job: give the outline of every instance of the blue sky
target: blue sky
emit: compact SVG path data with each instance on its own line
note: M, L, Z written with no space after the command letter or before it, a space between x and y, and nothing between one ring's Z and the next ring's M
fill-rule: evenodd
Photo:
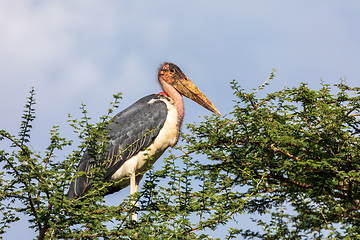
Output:
M157 67L164 61L175 62L224 115L232 110L234 97L228 83L235 78L246 89L256 88L267 79L273 68L277 69L276 77L266 91L280 90L285 84L290 87L306 82L313 88L318 88L321 78L328 84L338 83L340 78L345 78L350 86L359 86L360 66L360 1L315 1L268 1L264 0L254 1L119 1L112 0L102 1L69 0L59 1L28 1L6 0L0 2L0 80L1 84L0 105L0 128L17 134L22 112L30 87L35 86L37 103L35 107L37 114L31 143L35 150L43 151L48 142L49 133L52 125L59 125L62 136L72 139L76 138L66 121L68 113L80 117L79 104L83 101L94 120L105 113L114 93L123 92L120 109L124 108L143 96L162 91L156 81ZM185 100L185 123L200 122L203 118L198 117L211 113L189 100ZM10 231L6 238L13 239L20 235L19 231Z

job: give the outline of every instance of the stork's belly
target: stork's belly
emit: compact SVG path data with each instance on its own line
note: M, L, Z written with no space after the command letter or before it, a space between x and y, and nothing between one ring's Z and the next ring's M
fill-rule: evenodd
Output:
M139 177L142 178L143 173L147 171L149 166L155 162L163 153L166 149L166 148L163 150L159 151L159 150L154 153L152 152L154 151L143 151L139 152L136 156L134 156L126 161L125 162L110 178L110 180L113 180L117 182L111 187L115 187L118 190L122 189L126 187L130 184L130 180L129 177L131 174L135 174ZM122 179L124 179L122 181L118 181ZM150 159L148 158L153 157Z
M125 161L123 165L110 177L110 179L118 182L113 186L119 190L128 186L130 182L128 177L132 174L142 177L143 173L148 170L148 167L156 161L163 153L169 146L174 146L178 140L179 134L177 123L177 113L175 105L165 101L167 105L168 109L168 113L167 118L162 128L152 144L145 150L141 151L136 155ZM123 181L118 181L124 179Z

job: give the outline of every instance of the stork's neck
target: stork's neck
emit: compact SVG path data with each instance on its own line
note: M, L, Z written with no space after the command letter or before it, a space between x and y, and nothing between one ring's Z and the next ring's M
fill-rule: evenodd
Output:
M177 117L177 127L180 131L180 127L182 123L184 115L184 105L183 98L180 93L169 84L164 81L160 81L160 83L162 86L164 92L174 101L178 116Z

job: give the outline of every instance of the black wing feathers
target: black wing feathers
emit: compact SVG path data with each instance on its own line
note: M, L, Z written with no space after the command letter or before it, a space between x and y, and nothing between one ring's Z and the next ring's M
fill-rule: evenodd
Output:
M113 118L109 128L108 137L109 135L109 143L106 150L107 154L107 158L100 161L108 161L106 173L104 177L104 181L108 179L122 166L125 161L150 146L163 126L167 116L167 107L165 102L158 100L165 97L157 94L153 94L145 97L139 100L118 114ZM68 194L70 198L80 195L90 187L89 183L91 179L84 177L78 177L71 185ZM91 159L89 155L85 153L79 165L78 171L89 172L89 168Z

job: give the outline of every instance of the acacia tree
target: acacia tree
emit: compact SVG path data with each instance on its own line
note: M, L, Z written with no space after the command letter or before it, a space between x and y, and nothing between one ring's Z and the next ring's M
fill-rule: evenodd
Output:
M112 182L103 182L101 168L94 160L92 175L92 188L80 197L69 200L66 195L67 190L82 154L86 150L96 159L102 156L103 150L107 143L106 134L110 116L121 96L116 94L109 110L97 124L91 124L84 105L80 106L83 116L80 120L70 118L69 122L82 141L81 145L62 161L55 160L55 153L59 154L65 147L69 148L72 142L60 137L57 126L51 130L50 145L43 154L29 149L31 124L34 119L34 90L32 89L26 105L19 134L15 137L3 129L0 133L0 140L8 140L14 151L0 150L1 167L0 206L2 217L0 228L2 234L14 222L19 220L20 212L30 217L29 225L38 233L38 239L148 239L206 239L211 237L212 231L222 226L224 240L241 236L245 238L274 239L343 238L352 239L360 236L359 210L360 206L359 197L359 141L360 125L359 118L360 88L352 88L342 82L336 86L338 93L332 93L329 85L325 84L317 91L311 89L305 84L268 94L263 98L257 97L268 83L264 84L252 93L246 93L234 80L231 85L236 97L234 110L225 117L211 116L198 125L188 124L190 133L182 136L185 145L178 148L183 154L171 155L164 160L163 167L159 170L150 169L143 179L144 183L141 191L127 198L116 206L107 206L101 196ZM241 219L241 214L271 214L271 219L268 223L260 218L252 220L262 227L263 231L241 228L241 221L236 229L227 224L231 221ZM139 219L136 223L129 218L134 212L138 212ZM196 154L205 155L205 159ZM273 78L273 72L268 80ZM78 176L86 174L79 172Z
M297 88L285 88L278 92L267 94L265 98L260 99L256 98L256 92L248 94L241 89L236 82L232 82L232 86L238 99L229 119L209 120L197 126L190 126L193 134L187 138L189 149L206 155L212 162L200 167L210 174L213 184L227 180L230 188L246 187L247 191L232 191L234 199L244 199L248 194L253 196L243 204L243 212L264 214L273 208L271 221L267 224L260 219L254 220L265 229L264 233L255 232L248 229L241 229L237 232L247 238L277 239L281 238L296 239L313 237L317 239L325 237L354 239L360 237L359 223L360 195L359 189L360 173L360 154L359 147L360 123L359 119L360 107L359 88L351 88L343 82L337 85L338 94L331 94L329 85L323 83L319 91L310 90L304 82ZM290 207L293 213L284 211L285 207Z

